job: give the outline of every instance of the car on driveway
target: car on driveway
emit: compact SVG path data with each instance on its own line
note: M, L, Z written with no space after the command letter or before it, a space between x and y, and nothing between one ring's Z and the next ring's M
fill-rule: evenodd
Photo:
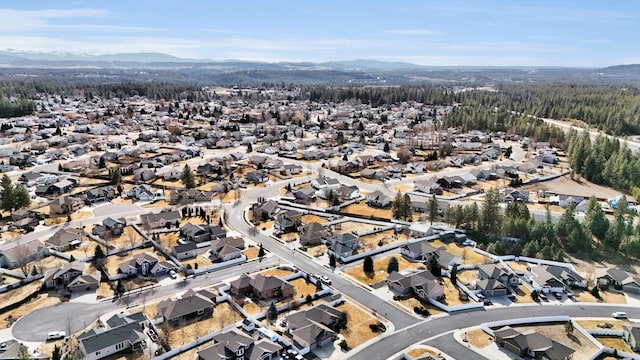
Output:
M177 278L177 274L175 270L170 270L169 272L169 276L173 279L176 279Z

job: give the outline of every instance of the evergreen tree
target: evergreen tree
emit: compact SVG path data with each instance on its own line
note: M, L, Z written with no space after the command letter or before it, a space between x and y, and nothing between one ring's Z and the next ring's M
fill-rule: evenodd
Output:
M499 192L495 187L485 193L485 197L483 202L481 218L482 222L482 228L486 233L495 237L499 235L499 231L501 223L499 202L500 202Z
M457 280L458 264L454 264L451 270L450 275L450 279L451 283L455 286L457 286Z
M2 189L2 209L11 212L15 208L14 203L14 187L9 177L5 173L0 180L0 186Z
M101 246L97 244L94 253L94 259L104 259L106 256Z
M329 257L329 265L331 268L335 268L336 266L336 258L334 254L332 252Z
M372 258L370 258L372 257L368 255L364 258L363 265L363 269L364 273L370 274L374 272L374 263Z
M187 189L195 188L196 187L194 174L188 164L185 164L181 177L181 180L184 185Z
M388 142L385 142L384 145L383 150L385 153L389 153L390 151L390 146Z
M276 303L272 301L270 305L269 306L267 313L267 319L273 321L275 321L277 318L278 314L278 310L275 304Z
M258 256L261 260L266 254L265 249L263 247L262 243L261 243L259 249Z
M399 271L399 263L396 257L394 256L390 258L387 267L387 273L389 273L389 274L395 271Z
M104 157L102 155L99 160L99 165L97 166L101 169L107 168L106 167L106 161Z
M438 216L438 201L434 193L430 199L428 205L428 211L430 223L433 224L434 221L437 220Z
M61 360L62 358L62 354L60 346L56 345L55 345L51 356L51 360Z
M597 200L595 196L592 196L588 201L585 214L584 225L598 240L603 241L604 239L610 224Z
M114 169L111 173L111 184L114 185L119 185L122 179L122 176L119 170L118 169Z
M24 185L20 184L15 187L13 192L14 208L17 209L23 208L29 206L31 202L31 198L27 189Z

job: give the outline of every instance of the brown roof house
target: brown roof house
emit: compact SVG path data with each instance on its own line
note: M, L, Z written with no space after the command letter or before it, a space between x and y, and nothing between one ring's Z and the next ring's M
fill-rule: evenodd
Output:
M255 340L238 329L234 329L217 335L213 339L215 344L205 348L197 352L197 360L273 360L278 359L283 346L265 339Z
M245 274L243 274L237 279L231 282L231 293L237 295L244 295L251 294L263 300L273 298L286 298L294 295L295 291L294 287L286 281L276 276L266 276L259 274L252 278Z
M288 330L293 340L295 346L299 349L307 349L312 350L323 346L335 340L341 325L345 324L346 318L344 313L332 307L325 304L321 304L309 309L300 311L290 315L286 318Z
M75 212L85 206L84 200L82 198L74 196L66 196L62 197L58 197L49 203L50 212L53 214L70 214Z
M167 321L174 326L183 323L194 321L198 321L204 318L211 316L214 310L215 304L215 294L205 290L195 291L191 289L178 298L167 299L162 301L158 304L158 315L162 317L162 321Z
M323 225L317 222L312 222L301 226L299 230L299 237L301 246L310 245L316 245L321 244L327 235L327 232Z
M391 291L392 290L403 296L407 296L414 295L423 301L427 301L430 299L441 299L444 294L444 288L430 271L425 270L423 271L415 272L404 274L395 271L390 274L386 280L387 285Z
M496 344L520 356L527 356L534 359L563 360L568 360L572 358L574 350L559 343L534 330L529 330L524 332L520 332L512 327L506 326L494 331L494 336Z

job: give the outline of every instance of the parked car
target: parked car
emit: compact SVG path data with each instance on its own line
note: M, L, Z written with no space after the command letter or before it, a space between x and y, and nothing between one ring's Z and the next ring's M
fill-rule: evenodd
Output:
M176 279L177 278L177 274L175 270L170 270L169 272L169 276L173 279Z
M331 285L332 283L331 279L330 279L325 275L326 276L322 276L320 279L324 284Z

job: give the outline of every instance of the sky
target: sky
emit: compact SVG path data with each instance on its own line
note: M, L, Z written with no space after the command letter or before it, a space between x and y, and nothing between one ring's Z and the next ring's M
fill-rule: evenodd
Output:
M342 0L307 1L249 0L208 1L202 0L122 0L100 1L65 0L35 0L31 1L0 1L0 48L42 52L88 53L93 55L138 52L158 52L185 58L222 60L233 59L275 62L286 61L329 61L363 59L402 61L431 66L561 66L598 67L621 64L640 63L640 1L594 0L539 1L475 0L464 1Z

